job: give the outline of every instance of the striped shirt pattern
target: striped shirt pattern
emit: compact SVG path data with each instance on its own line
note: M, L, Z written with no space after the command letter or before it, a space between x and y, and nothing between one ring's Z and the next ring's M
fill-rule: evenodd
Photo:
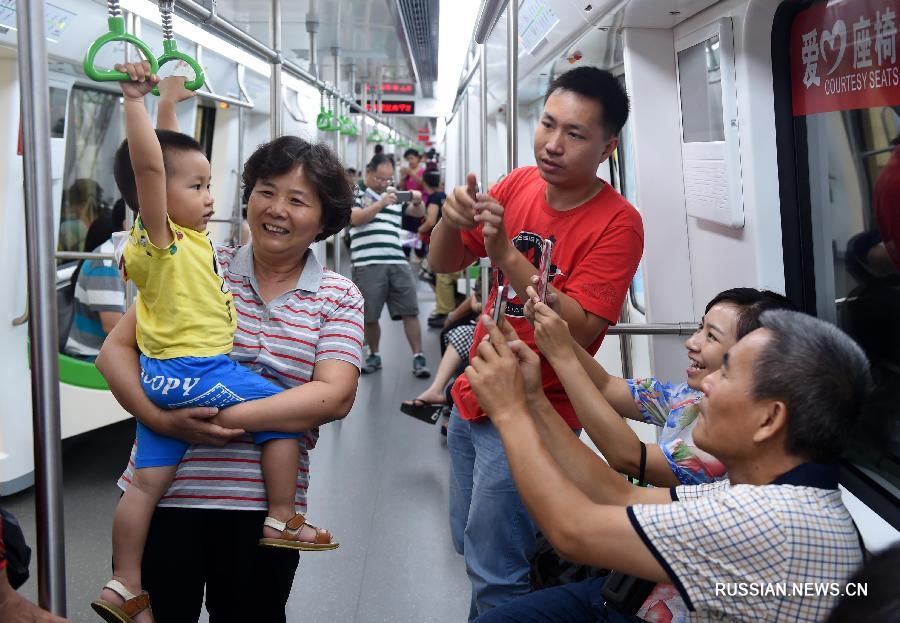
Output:
M377 264L406 264L408 260L404 254L401 241L402 204L393 204L382 209L370 222L360 226L350 228L351 247L351 261L354 266L363 266ZM383 196L367 188L365 193L357 196L357 202L353 209L361 209L379 200Z
M125 285L114 262L110 260L85 260L76 281L74 293L74 309L72 324L64 350L68 354L80 357L96 357L107 335L103 329L99 312L125 312ZM113 241L108 240L92 251L96 253L114 253Z
M281 387L289 388L304 384L311 379L317 362L333 359L344 361L360 367L362 359L363 323L363 298L352 281L321 266L311 252L307 252L305 266L296 288L265 304L261 299L254 274L251 245L237 249L219 248L218 256L233 294L238 318L231 357ZM178 467L174 481L159 505L166 507L242 510L266 510L267 503L260 463L260 447L254 445L250 436L246 435L221 448L199 445L190 447ZM309 453L318 439L318 428L299 436L300 450L297 480L296 505L299 512L306 512L306 494L309 482ZM133 448L131 458L118 484L124 490L131 481L134 452Z
M863 561L859 541L850 515L842 502L839 490L783 484L733 486L727 480L694 486L679 486L673 490L673 504L638 505L627 508L631 522L645 543L672 579L688 610L683 620L690 622L725 621L797 621L814 623L824 619L834 604L835 596L729 596L716 594L716 582L773 585L785 582L789 591L793 583L817 582L842 584L850 578Z

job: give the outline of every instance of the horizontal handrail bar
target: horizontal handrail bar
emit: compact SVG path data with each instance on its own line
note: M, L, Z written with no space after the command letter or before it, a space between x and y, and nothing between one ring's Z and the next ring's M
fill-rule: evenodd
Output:
M636 323L622 323L609 327L608 332L609 335L670 335L689 336L696 332L699 328L699 324L691 322L682 322L678 323L656 323L652 324Z
M106 260L115 260L114 254L108 253L82 252L58 251L56 254L56 259L61 260L89 260L93 259Z

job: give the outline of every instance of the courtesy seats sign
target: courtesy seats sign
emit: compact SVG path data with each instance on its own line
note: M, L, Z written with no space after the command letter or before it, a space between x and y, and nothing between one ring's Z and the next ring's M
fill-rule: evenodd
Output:
M798 116L835 111L900 105L900 65L897 52L897 14L900 4L897 0L833 0L812 7L798 14L792 24L790 45L793 115Z

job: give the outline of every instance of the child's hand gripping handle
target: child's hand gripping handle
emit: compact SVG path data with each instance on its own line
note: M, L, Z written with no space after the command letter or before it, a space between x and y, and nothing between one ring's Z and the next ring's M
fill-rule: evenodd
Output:
M205 76L202 68L196 60L187 54L178 50L175 39L167 39L163 41L164 53L158 58L158 66L162 67L165 63L173 61L180 61L186 63L194 72L194 78L185 82L184 88L191 91L195 91L204 85L205 80ZM159 91L158 87L153 87L152 94L159 96Z
M150 63L151 73L156 74L158 71L159 63L149 46L132 34L126 33L124 18L120 17L108 17L109 32L98 38L90 47L83 61L83 69L86 75L93 80L101 82L112 81L126 82L130 80L129 75L123 72L111 69L104 70L94 67L96 56L102 47L111 42L120 41L131 44L138 48L146 60Z

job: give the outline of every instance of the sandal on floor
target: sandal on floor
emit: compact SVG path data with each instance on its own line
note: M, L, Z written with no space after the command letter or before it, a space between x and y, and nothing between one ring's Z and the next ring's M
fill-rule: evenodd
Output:
M339 547L339 543L332 541L332 536L328 530L319 528L307 523L303 514L298 513L286 523L271 517L265 519L264 525L271 528L281 531L281 536L277 538L271 538L265 537L260 539L259 545L274 548L308 551L320 551L333 550ZM305 524L316 531L315 542L304 541L299 539L300 531Z
M103 599L99 599L91 603L92 609L104 620L108 623L134 623L134 617L147 609L151 623L155 623L150 606L148 593L144 592L136 596L126 589L122 583L116 580L111 580L103 587L116 593L125 600L123 604L117 605Z
M402 413L409 415L421 421L431 424L436 424L445 405L444 403L429 403L417 398L413 400L402 403L400 409Z

